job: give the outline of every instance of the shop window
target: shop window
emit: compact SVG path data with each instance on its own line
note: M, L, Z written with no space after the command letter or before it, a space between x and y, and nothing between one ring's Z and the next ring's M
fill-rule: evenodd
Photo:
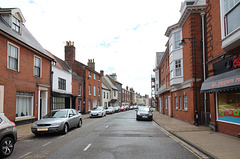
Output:
M219 93L217 94L218 108L218 120L221 121L233 123L240 124L240 91L228 91L230 92L225 92Z
M56 109L64 109L65 107L65 98L61 97L53 97L53 110Z
M33 116L33 93L23 92L17 92L16 101L16 117L24 117Z

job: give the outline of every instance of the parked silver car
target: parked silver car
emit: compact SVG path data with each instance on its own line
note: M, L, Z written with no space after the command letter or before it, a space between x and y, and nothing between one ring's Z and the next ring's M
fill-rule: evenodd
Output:
M107 115L108 114L112 114L115 113L115 109L112 107L108 107L106 110Z
M94 108L90 111L90 118L93 117L101 117L106 116L106 111L103 107L99 106Z
M47 133L62 132L63 134L67 134L69 130L70 129L74 127L81 127L82 125L82 117L81 113L79 113L74 109L59 109L57 110L53 110L45 116L44 117L44 118L33 123L31 129L32 133L33 133L36 135Z
M5 157L10 156L14 149L14 144L16 143L17 139L17 130L15 126L15 123L10 121L4 114L5 113L0 113L0 158L4 158Z

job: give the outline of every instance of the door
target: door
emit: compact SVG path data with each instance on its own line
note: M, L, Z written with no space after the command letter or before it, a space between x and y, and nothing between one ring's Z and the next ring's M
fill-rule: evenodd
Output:
M168 96L168 115L171 116L171 103L170 96Z

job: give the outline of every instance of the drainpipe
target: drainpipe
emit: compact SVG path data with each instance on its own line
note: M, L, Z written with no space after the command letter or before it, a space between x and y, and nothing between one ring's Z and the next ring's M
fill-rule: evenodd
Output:
M206 69L205 64L206 66L205 59L205 39L204 20L205 13L203 12L204 13L200 13L200 14L202 18L202 43L203 51L202 49L203 61L203 72L204 82L206 79ZM207 106L206 99L207 101L206 97L206 93L204 93L204 110L205 122L206 125L207 121L207 112L206 108Z

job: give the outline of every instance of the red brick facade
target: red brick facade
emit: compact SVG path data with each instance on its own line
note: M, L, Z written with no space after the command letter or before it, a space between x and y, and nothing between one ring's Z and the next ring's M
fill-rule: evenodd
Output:
M236 54L240 53L240 44L237 45L233 48L227 51L222 49L222 37L221 33L223 28L221 28L221 9L220 0L219 1L213 0L206 0L207 5L206 8L206 43L207 41L206 54L207 68L208 68L207 72L207 76L209 77L214 76L214 70L213 65L218 62L220 62L224 59L220 58L224 55L225 59ZM208 94L208 104L210 108L211 114L211 123L210 125L215 128L215 130L234 136L238 136L240 132L240 125L238 124L230 123L217 120L218 113L217 110L217 104L216 93L211 93L213 94ZM227 91L231 93L231 90Z
M47 58L40 53L31 49L24 44L18 41L14 41L0 34L0 54L1 52L0 61L1 61L0 66L0 85L4 87L4 106L3 111L8 118L12 121L18 122L19 121L26 120L32 118L38 118L39 91L39 87L44 87L48 93L47 102L48 106L48 110L50 110L50 84L51 86L50 77L51 58ZM15 118L16 116L16 96L17 92L28 92L33 93L34 98L33 101L33 116L31 117L19 119ZM14 44L12 45L19 47L20 52L19 53L19 72L8 68L7 63L8 59L8 43ZM34 56L41 58L42 64L42 70L41 68L42 73L40 78L34 76Z
M81 112L85 113L90 111L93 107L100 105L101 105L101 95L102 87L101 74L97 72L93 69L75 60L75 48L72 42L67 42L67 44L65 47L65 60L77 75L83 78L84 82L83 87L82 103ZM90 91L89 89L90 87Z

